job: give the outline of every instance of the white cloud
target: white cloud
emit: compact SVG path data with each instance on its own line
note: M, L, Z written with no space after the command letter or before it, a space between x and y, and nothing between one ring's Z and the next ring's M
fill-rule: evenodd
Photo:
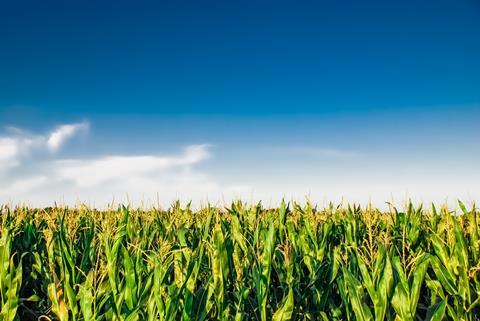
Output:
M60 126L52 132L44 135L35 135L21 129L14 127L7 127L7 134L0 137L0 171L4 171L20 165L22 159L34 152L42 151L47 149L51 151L58 151L61 146L70 138L82 131L88 131L88 123L82 123L66 124Z
M199 164L211 158L210 146L206 144L200 145L189 145L177 154L149 155L129 155L101 156L88 159L78 159L58 160L48 163L48 169L44 169L51 177L51 183L62 189L52 193L50 188L45 188L51 196L44 196L44 199L51 200L58 199L60 191L65 196L64 201L69 204L82 201L102 207L113 199L122 202L130 201L137 205L143 202L150 205L160 201L162 206L168 206L174 199L191 200L198 204L212 196L214 201L221 200L222 191L235 192L229 186L222 186L213 180L210 176L198 169Z
M81 132L87 132L89 129L89 124L85 122L80 123L62 125L55 129L49 136L47 141L47 145L48 149L52 151L56 151L69 139Z
M69 180L81 187L91 187L109 181L119 181L128 179L132 177L138 177L154 175L163 172L181 167L182 168L198 163L209 158L210 154L207 149L208 145L193 145L187 147L181 155L177 156L154 156L150 155L132 156L110 156L87 160L61 160L53 163L54 172L59 179L64 179Z
M6 162L15 159L19 151L18 149L19 149L18 143L15 139L7 137L8 138L0 138L0 162Z
M196 168L198 164L207 160L211 157L209 145L205 144L186 146L180 153L168 154L149 153L137 155L94 155L83 158L66 158L60 151L67 141L77 135L88 132L89 128L88 122L61 125L45 135L34 134L14 127L7 128L6 134L0 136L0 174L2 181L0 188L0 201L25 202L35 206L50 205L59 200L71 205L79 201L104 206L114 198L123 202L127 201L124 195L129 195L129 200L136 201L136 204L145 199L153 200L158 195L164 205L177 198L201 200L206 199L208 195L220 195L222 188L207 175Z
M0 171L15 167L19 165L21 157L27 155L32 149L37 147L42 144L42 138L33 136L0 136Z

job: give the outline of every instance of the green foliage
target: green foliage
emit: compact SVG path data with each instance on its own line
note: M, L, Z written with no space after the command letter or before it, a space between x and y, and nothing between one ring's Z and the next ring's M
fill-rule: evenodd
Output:
M116 210L100 211L86 208L2 209L0 219L0 321L34 320L85 321L103 321L246 320L267 321L312 320L355 321L480 320L480 234L477 209L468 210L464 203L459 203L460 213L456 214L444 208L427 211L409 204L404 212L386 212L352 205L346 209L333 206L320 210L310 204L303 205L282 203L278 209L267 209L258 204L251 207L236 201L227 210L209 207L194 211L175 202L169 210L137 210L122 206Z

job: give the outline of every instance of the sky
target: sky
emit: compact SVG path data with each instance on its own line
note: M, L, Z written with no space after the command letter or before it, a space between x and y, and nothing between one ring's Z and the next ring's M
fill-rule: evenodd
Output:
M144 1L18 1L0 1L0 203L27 204L34 206L87 204L98 207L124 202L167 207L175 198L201 205L209 202L221 206L235 199L275 206L281 198L304 202L307 198L319 204L353 202L383 206L388 202L400 205L410 198L416 202L455 203L458 198L470 204L480 199L480 61L480 2L476 0L444 1Z

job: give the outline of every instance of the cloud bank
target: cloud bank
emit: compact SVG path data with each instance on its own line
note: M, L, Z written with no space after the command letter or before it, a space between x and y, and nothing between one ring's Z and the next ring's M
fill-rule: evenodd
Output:
M209 195L221 195L223 189L207 175L196 168L201 163L206 161L212 157L209 144L191 145L182 148L180 152L172 154L108 155L95 155L83 158L69 158L62 154L62 148L80 134L88 134L90 126L86 121L81 123L63 124L44 134L33 134L17 128L9 128L6 134L0 136L0 178L2 182L0 186L0 202L26 202L31 205L38 206L50 205L56 202L73 205L80 202L86 202L92 205L104 206L116 198L119 202L131 201L137 204L142 201L149 203L160 200L165 205L177 198L199 200L206 200ZM227 186L222 188L228 191L232 189Z

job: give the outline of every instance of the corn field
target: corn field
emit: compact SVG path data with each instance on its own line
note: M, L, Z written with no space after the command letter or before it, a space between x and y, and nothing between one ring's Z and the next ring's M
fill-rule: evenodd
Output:
M80 207L71 209L61 208L32 209L3 207L0 219L0 321L27 320L91 321L182 320L273 320L277 321L296 320L392 320L401 321L428 320L480 320L480 235L477 209L467 209L461 202L458 213L449 211L446 207L426 209L409 204L403 212L393 209L387 212L357 206L317 208L310 204L303 205L282 203L277 209L266 209L260 204L248 206L238 201L226 209L208 207L195 211L176 202L167 210L142 210L125 207L102 211Z

